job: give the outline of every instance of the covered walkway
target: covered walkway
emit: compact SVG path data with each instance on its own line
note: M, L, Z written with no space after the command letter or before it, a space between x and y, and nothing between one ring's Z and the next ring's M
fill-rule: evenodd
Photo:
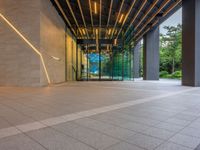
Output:
M196 148L200 142L200 103L199 99L200 95L200 88L185 87L178 81L169 80L153 81L145 81L139 80L134 82L73 82L66 84L51 87L37 88L26 88L4 87L0 87L0 149L5 150L23 150L27 149L32 150L109 150L142 150L146 149L167 150L191 150Z

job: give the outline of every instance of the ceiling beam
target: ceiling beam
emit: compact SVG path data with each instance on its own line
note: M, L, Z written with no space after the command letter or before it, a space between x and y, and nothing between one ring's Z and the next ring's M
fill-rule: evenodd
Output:
M172 4L164 13L162 17L166 17L171 11L181 3L181 0L179 0L174 3L176 4ZM159 19L157 19L153 25L152 26L152 27L147 28L140 36L136 37L137 36L134 37L136 40L137 41L141 39L145 34L155 26L157 25L158 22L159 24Z
M80 0L77 0L77 1L81 14L84 25L86 31L87 37L88 39L89 37L89 33L88 35L87 27L84 16L81 5Z
M134 36L136 37L150 24L152 20L156 18L156 17L163 9L171 0L165 0L159 8L156 13L154 13L152 17L147 20L146 22L139 31L135 32L138 33Z
M130 8L129 9L127 14L126 15L121 27L117 35L117 39L120 34L122 30L127 19L130 14L131 10L132 11L134 4L135 6L136 0L133 0L133 1Z
M79 27L79 25L73 11L71 7L71 5L69 1L70 0L66 0L66 2L68 6L68 8L69 8L73 18L75 22L77 27L77 31L79 31L80 35L82 35L82 33ZM77 33L78 33L79 32L77 32ZM77 34L77 36L78 36L78 35Z
M117 23L119 19L119 17L121 13L122 8L124 3L124 0L122 0L118 14L113 28L111 35L111 40L113 38L113 34L114 34Z
M129 25L125 32L125 36L126 35L130 28L133 24L138 16L141 12L147 2L147 0L143 0L143 2L140 8L137 12L136 14Z
M155 0L149 8L145 13L144 15L137 24L134 28L136 30L140 25L146 17L152 10L156 5L157 4L159 0Z
M59 0L54 0L55 3L62 14L69 27L70 27L75 36L77 36L77 35L70 22L67 17L60 4L58 1Z

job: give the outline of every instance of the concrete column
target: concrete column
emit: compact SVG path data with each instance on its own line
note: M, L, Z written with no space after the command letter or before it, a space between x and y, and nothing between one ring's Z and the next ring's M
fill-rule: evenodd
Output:
M157 27L157 28L147 33L144 37L144 44L143 61L144 61L143 66L143 71L144 77L143 75L144 80L159 80L159 27Z
M137 43L133 49L133 70L134 78L139 78L140 76L140 61L141 47L141 41Z
M200 0L183 0L183 40L182 59L182 69L183 75L182 80L182 84L188 86L200 86Z

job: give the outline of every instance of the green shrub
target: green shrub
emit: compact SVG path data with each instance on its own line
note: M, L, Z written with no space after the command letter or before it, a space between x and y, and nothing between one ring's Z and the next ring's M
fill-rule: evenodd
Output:
M174 79L181 79L182 75L182 72L181 71L177 71L175 72L170 76Z
M166 71L161 71L160 73L160 77L163 78L168 78L169 73Z

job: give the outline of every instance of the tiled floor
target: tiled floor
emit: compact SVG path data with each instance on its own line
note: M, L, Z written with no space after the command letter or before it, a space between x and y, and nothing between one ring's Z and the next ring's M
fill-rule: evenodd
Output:
M200 88L185 87L181 86L179 81L171 81L167 80L157 81L139 81L132 82L73 82L50 87L38 88L26 88L0 87L0 150L195 150L200 150Z

